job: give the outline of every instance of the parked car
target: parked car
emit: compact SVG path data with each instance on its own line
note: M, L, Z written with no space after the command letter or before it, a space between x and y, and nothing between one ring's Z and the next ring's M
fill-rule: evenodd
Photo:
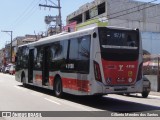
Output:
M2 65L0 68L0 72L3 72L3 70L5 66Z
M3 72L4 74L5 70L5 66L3 66L1 70L1 72Z
M6 66L4 72L5 73L9 73L9 70L10 66Z
M9 74L13 75L14 73L15 75L15 65L11 65L9 69Z
M144 75L157 75L158 73L158 62L156 60L152 60L150 61L144 62L143 65L143 69L144 71L143 70Z
M151 90L151 84L149 80L144 76L143 77L143 87L142 91L137 92L137 93L141 93L141 94L143 98L147 98ZM128 96L133 93L125 93L120 95L126 95Z
M11 64L8 64L5 68L3 72L5 73L9 73L10 67L14 64L9 63Z
M0 72L2 72L2 65L0 68Z

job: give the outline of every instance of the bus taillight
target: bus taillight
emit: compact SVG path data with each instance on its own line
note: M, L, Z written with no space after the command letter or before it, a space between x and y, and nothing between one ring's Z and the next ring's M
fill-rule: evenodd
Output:
M99 64L95 61L94 62L94 70L95 78L97 81L102 82L101 71L100 73L100 68Z
M142 64L143 66L142 62L139 66L138 74L137 78L137 82L138 81L142 79L142 67L143 69Z

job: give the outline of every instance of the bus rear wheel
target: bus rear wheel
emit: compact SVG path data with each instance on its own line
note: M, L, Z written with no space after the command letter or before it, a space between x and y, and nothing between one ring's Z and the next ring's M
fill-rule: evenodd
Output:
M61 98L63 94L62 86L62 82L60 78L56 78L55 81L54 88L54 92L55 96Z
M142 93L142 97L145 98L147 98L149 94L149 92L147 92L143 91Z

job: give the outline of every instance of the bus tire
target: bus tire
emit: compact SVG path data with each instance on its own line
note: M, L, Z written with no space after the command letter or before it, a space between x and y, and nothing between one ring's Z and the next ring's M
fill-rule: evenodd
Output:
M61 78L57 77L55 80L54 89L54 93L56 97L61 98L63 94L62 86L62 82Z
M130 96L130 93L126 93L126 96Z
M147 98L149 94L149 92L144 92L146 91L142 92L142 96L143 98Z

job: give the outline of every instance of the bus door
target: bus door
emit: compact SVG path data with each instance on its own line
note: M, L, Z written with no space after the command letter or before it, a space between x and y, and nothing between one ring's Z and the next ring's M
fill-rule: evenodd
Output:
M30 49L32 50L29 50L29 60L28 73L28 81L29 83L33 83L33 73L34 59L34 49Z
M45 46L43 50L43 60L42 73L42 85L48 86L49 84L49 61L50 47L49 46Z

